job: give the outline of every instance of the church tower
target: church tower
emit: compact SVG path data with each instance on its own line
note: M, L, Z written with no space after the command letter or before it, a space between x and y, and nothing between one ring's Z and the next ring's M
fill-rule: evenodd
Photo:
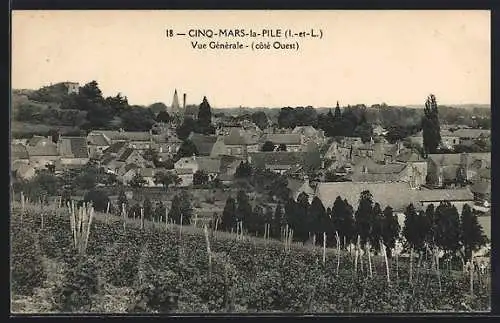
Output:
M180 109L178 97L177 90L175 90L172 102L169 113L172 114L178 114Z

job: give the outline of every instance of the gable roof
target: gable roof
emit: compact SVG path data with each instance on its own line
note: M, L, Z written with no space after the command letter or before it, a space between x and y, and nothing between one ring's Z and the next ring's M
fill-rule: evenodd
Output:
M416 152L412 150L411 151L407 151L400 154L396 156L396 161L401 162L421 162L426 160L421 156L421 155Z
M87 141L89 145L102 146L109 146L109 143L106 138L103 134L89 134L87 137Z
M38 156L59 156L59 151L58 153L57 145L51 142L52 143L49 143L44 146L38 146L40 145L34 146L28 146L27 149L28 155L29 157Z
M58 142L59 144L59 152L62 157L83 158L88 158L89 156L88 150L87 141L85 137L61 137Z
M140 175L144 177L153 177L155 173L155 169L153 168L140 168L139 171Z
M149 141L151 138L151 133L149 132L126 131L103 130L95 130L89 133L89 135L101 134L113 141L119 140L140 141Z
M125 162L132 154L134 151L134 149L130 148L126 148L123 153L119 156L117 160L121 162Z
M391 206L396 211L402 210L408 206L412 201L411 190L409 184L400 182L390 183L371 183L349 182L332 182L328 183L318 183L316 190L316 194L321 200L325 208L333 206L335 200L339 195L343 200L347 199L348 202L356 211L358 206L361 192L369 190L373 196L373 200L381 205L382 209L387 206Z
M292 131L293 134L302 134L310 137L319 134L319 131L312 126L296 126Z
M25 146L21 144L11 144L11 160L28 159L28 152Z
M47 142L49 141L52 142L52 140L48 138L43 136L39 136L35 135L30 139L28 140L27 145L32 147L36 146L40 143L44 141Z
M462 154L428 154L429 159L437 165L447 166L456 165L460 165L461 159ZM465 153L468 157L468 162L470 166L475 160L481 160L487 163L485 165L491 164L491 153Z
M290 145L300 145L301 143L301 135L297 133L292 133L288 134L269 134L265 135L264 140L265 141L270 141L275 144L277 145L281 144Z
M209 173L219 173L221 169L221 160L217 158L203 157L198 157L197 156L196 161L198 164L199 169Z
M257 144L258 141L256 136L252 136L252 135L239 128L232 128L227 136L224 137L224 144L227 145L250 145Z
M194 132L190 134L189 138L193 143L196 147L198 152L198 155L203 156L207 156L211 154L212 150L213 147L217 140L217 136L206 135L195 133Z
M441 132L441 136L446 136L464 138L469 138L490 137L491 135L491 130L481 129L458 129L454 131L446 130L442 130Z
M249 153L251 163L255 164L258 167L262 167L265 165L300 165L303 161L304 157L306 153L300 152L285 152L282 151L278 152L259 152Z
M465 188L463 189L429 189L415 190L413 195L415 200L422 202L437 202L446 200L447 201L472 201L474 198L473 194L469 188Z
M105 154L116 154L118 153L129 144L125 143L127 142L122 141L121 142L117 142L112 144L106 149L104 151Z

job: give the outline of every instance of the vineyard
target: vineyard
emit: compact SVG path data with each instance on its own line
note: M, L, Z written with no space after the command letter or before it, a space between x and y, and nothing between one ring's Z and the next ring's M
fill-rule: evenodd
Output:
M412 262L413 277L410 281L409 259L402 257L397 261L379 256L372 257L370 269L366 256L355 262L354 252L344 251L338 254L335 249L328 249L324 257L322 248L307 248L293 245L285 250L283 242L253 238L188 226L148 222L142 229L139 221L96 213L82 239L76 239L74 218L70 219L70 209L48 206L15 204L11 216L11 311L15 313L39 312L172 313L211 313L226 312L239 313L292 312L296 313L319 312L348 313L383 312L397 312L490 311L490 273L482 274L474 271L470 274L443 268L437 275L430 260ZM75 213L82 215L86 210L78 209Z

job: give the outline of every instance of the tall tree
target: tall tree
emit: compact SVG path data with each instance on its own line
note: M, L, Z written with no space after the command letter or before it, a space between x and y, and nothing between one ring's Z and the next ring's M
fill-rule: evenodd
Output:
M391 258L392 256L392 250L395 248L396 242L399 236L400 230L401 229L396 215L393 213L393 209L389 206L384 209L383 213L382 236L383 242L387 249L388 257Z
M309 208L309 212L308 217L310 220L310 225L309 232L316 234L318 242L322 243L323 232L327 232L328 226L330 221L327 218L326 211L321 200L316 195L313 199Z
M160 219L165 217L165 212L166 208L162 201L159 201L156 205L154 211L154 215L155 221L160 221ZM164 219L163 220L164 222Z
M413 204L410 204L406 209L404 213L405 215L403 234L404 237L408 246L414 250L422 250L424 247L426 233L420 230L420 218Z
M268 119L266 113L262 111L260 111L253 113L251 116L251 121L256 125L262 130L266 129L268 125Z
M236 220L238 221L242 221L244 226L247 221L251 216L252 210L249 199L246 193L242 190L240 190L237 194L237 201L236 216Z
M198 151L195 144L194 144L191 140L187 139L182 142L176 154L176 160L179 160L180 158L187 157L191 157L198 154Z
M156 116L155 121L164 123L168 123L172 120L170 116L167 111L160 111Z
M202 170L197 170L193 175L193 184L196 185L203 185L208 183L209 181L209 177L207 173Z
M368 242L372 232L373 218L373 199L372 194L368 191L363 191L360 195L360 199L357 211L355 216L356 226L356 230L360 237L361 241L363 245Z
M487 238L484 233L482 228L478 222L477 216L472 212L472 210L468 204L465 204L462 211L461 222L461 230L462 244L464 248L465 260L470 260L472 256L473 251L476 251L487 243Z
M440 126L439 119L437 103L435 96L432 94L430 94L427 99L425 105L424 111L424 115L422 119L423 141L424 150L425 154L434 153L436 152L441 142Z
M128 202L127 198L123 189L121 189L119 193L118 200L117 211L118 215L120 215L122 210L122 206L123 204L125 205L125 209L128 209Z
M273 142L269 141L265 141L261 149L264 152L270 152L274 151L275 146Z
M371 228L372 226L370 237L370 242L372 249L376 252L379 250L380 246L379 240L383 238L383 223L384 225L383 217L383 213L381 207L379 203L375 203L373 207L372 219L371 221L372 223Z
M152 220L153 216L153 207L152 203L150 199L146 197L143 203L143 207L144 217L145 220Z
M172 201L171 207L168 214L169 219L171 219L174 223L179 224L180 224L181 212L181 201L179 196L177 195L175 195ZM184 223L184 218L183 221Z
M252 176L252 168L249 162L247 161L243 162L242 160L236 169L234 177L237 178L247 178L251 176Z
M461 231L460 221L458 212L455 206L454 206L448 201L440 203L435 212L436 222L436 245L444 251L450 256L456 253L460 249Z
M294 213L295 217L295 223L291 224L294 231L294 236L303 241L304 242L309 239L309 233L311 233L311 229L314 229L314 218L309 216L309 207L310 207L308 194L302 191L297 198L296 209Z
M199 107L198 118L197 122L200 132L205 134L209 133L209 130L211 126L211 116L212 118L211 108L206 97L204 97L202 102Z
M231 197L228 197L222 214L222 226L224 230L229 231L236 226L236 204L235 200Z
M186 224L190 224L193 213L193 209L191 203L192 198L189 193L185 192L187 191L182 191L181 195L180 196L180 208L183 218L183 223Z
M285 215L283 211L282 204L278 203L275 210L273 218L273 221L271 225L272 229L272 236L275 238L280 238L280 234L281 230L286 224L286 220Z
M133 177L129 182L129 185L134 188L141 188L145 186L147 182L146 181L142 175L138 172L136 172Z

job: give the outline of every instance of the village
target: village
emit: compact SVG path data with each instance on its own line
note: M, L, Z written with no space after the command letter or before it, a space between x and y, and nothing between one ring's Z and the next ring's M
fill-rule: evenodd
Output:
M186 118L197 120L199 107L195 105L186 106L186 93L180 103L176 89L172 101L165 114L176 117L166 122L156 122L149 131L93 130L86 136L59 136L56 143L51 136L34 136L30 139L13 139L11 146L11 161L13 177L27 182L40 171L50 169L57 175L68 171L82 169L91 164L113 177L112 184L97 183L98 188L111 188L108 193L111 204L116 206L120 189L124 191L127 198L140 204L147 197L170 208L175 191L190 192L194 218L201 223L207 223L215 217L221 217L228 196L236 197L238 168L248 164L251 168L271 172L286 180L286 198L297 199L301 193L307 194L310 203L317 196L325 207L331 207L339 195L356 209L361 192L369 189L375 202L392 207L402 227L405 208L410 204L423 211L430 204L438 205L442 201L449 201L461 213L465 203L473 208L487 236L490 237L491 169L491 153L453 153L453 147L470 145L477 139L490 140L490 130L478 129L457 125L442 125L440 146L448 153L431 153L424 158L417 148L423 145L422 131L391 144L386 139L387 130L376 124L369 141L365 142L359 137L328 137L323 130L310 126L297 126L293 128L280 128L270 122L263 130L250 120L234 121L235 117L211 114L211 123L215 128L215 134L190 133L184 140L178 137L176 130ZM266 197L250 191L251 205L263 204L275 208L278 201L272 193ZM68 93L78 92L78 86L68 82ZM71 198L83 200L83 195Z

